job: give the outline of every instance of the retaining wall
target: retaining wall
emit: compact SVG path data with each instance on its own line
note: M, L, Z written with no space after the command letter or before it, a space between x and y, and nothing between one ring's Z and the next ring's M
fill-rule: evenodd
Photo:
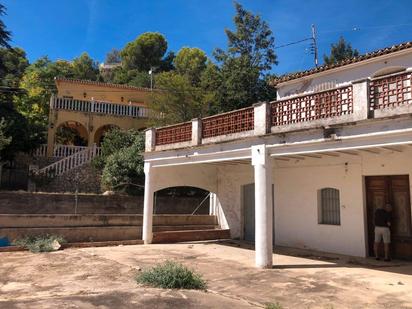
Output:
M106 196L94 194L78 194L76 203L76 194L47 193L13 192L0 192L0 214L99 214L143 214L143 196L134 196L118 195ZM175 197L161 196L156 198L156 204L154 210L154 214L191 214L204 198L200 197ZM209 202L205 201L195 214L209 214Z

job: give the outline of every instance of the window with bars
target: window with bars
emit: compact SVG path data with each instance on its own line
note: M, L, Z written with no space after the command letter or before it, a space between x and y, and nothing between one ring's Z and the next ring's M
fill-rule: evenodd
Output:
M340 225L340 193L338 189L332 188L322 188L319 192L319 224Z

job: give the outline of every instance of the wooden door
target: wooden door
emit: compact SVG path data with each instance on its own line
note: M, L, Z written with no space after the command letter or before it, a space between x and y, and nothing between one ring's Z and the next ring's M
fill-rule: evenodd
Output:
M368 232L369 254L373 256L374 230L374 212L379 206L383 206L387 203L391 204L393 208L392 213L392 217L391 236L392 240L391 249L392 256L397 258L412 259L412 239L411 216L410 194L409 185L409 175L397 175L395 176L372 176L366 177L367 209Z

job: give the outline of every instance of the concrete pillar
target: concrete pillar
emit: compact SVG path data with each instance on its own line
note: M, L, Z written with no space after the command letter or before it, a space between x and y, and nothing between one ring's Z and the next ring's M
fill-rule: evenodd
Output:
M197 118L196 119L192 119L192 145L194 146L201 145L202 129L202 124L201 119Z
M369 98L369 79L363 79L352 82L353 100L353 112L355 120L363 120L368 118L369 114L370 105Z
M143 223L142 238L145 244L149 244L152 242L153 234L153 228L152 230L153 222L153 194L154 196L152 181L152 174L151 176L152 170L151 163L146 162L144 165L145 178L144 197Z
M254 107L254 135L264 135L270 132L270 103L264 102L260 102L253 105Z
M255 258L256 266L260 268L271 268L273 264L272 256L273 252L273 244L272 240L273 236L272 232L273 226L272 192L271 191L272 177L271 160L265 145L259 145L255 146L252 146L252 164L254 167L255 189Z
M149 128L145 130L145 150L146 152L150 152L155 150L155 144L156 132L155 128Z

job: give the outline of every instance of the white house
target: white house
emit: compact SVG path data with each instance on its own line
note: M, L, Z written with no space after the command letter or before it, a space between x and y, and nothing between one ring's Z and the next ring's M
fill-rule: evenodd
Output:
M393 204L392 250L395 257L412 259L412 244L410 180L412 171L412 42L407 42L329 66L324 66L307 71L283 76L272 82L278 93L278 101L258 103L251 107L167 127L146 130L145 170L146 176L143 238L147 244L152 241L153 192L164 188L176 186L195 186L214 193L214 210L218 213L221 226L230 228L232 238L255 241L257 267L271 267L273 245L312 249L355 256L365 257L371 254L374 209L380 204L389 203Z

